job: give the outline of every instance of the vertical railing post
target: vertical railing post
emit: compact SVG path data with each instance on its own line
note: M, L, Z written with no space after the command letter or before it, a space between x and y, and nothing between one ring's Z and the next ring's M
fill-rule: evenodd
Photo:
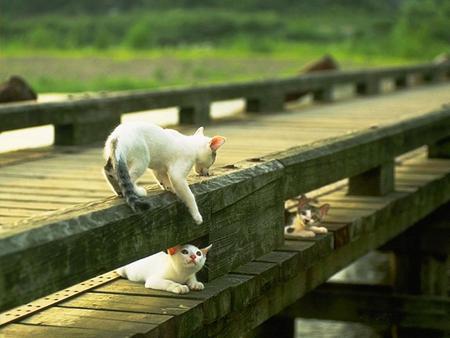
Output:
M395 178L394 171L395 167L393 159L358 175L354 176L349 179L349 185L348 194L355 195L383 196L395 190Z
M276 89L267 89L262 91L256 95L253 95L246 98L246 111L252 113L265 113L280 112L284 110L285 96L283 92Z
M405 75L397 77L394 80L394 84L396 89L405 89L408 85L408 77Z
M313 91L313 97L314 101L319 102L327 103L333 101L333 89L331 86L327 86L320 89Z
M374 95L379 94L381 90L380 81L379 79L375 78L370 78L363 81L358 82L356 85L356 93L359 95Z
M435 158L450 159L450 137L446 138L438 141L433 144L428 145L428 157L431 158Z
M115 127L120 124L120 116L115 115L110 117L106 117L98 120L90 121L74 121L70 123L54 125L54 144L66 146L73 145L84 145L105 140ZM92 114L97 114L101 112L92 112Z
M187 105L180 106L179 111L179 124L184 125L207 125L210 121L210 102L201 100L197 102Z

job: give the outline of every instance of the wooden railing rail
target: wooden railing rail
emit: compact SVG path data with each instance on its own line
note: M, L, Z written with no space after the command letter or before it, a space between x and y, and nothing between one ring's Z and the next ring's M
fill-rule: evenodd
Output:
M303 75L289 78L185 88L129 91L95 95L89 98L82 98L59 102L6 104L0 106L0 132L50 124L55 126L55 144L64 145L85 144L104 140L108 134L119 122L122 114L146 110L171 107L179 107L179 123L202 125L210 122L210 106L212 102L241 98L246 99L246 108L247 112L264 113L283 111L286 97L293 93L312 93L316 101L332 101L334 87L345 84L354 84L357 95L379 94L381 79L392 79L398 88L404 88L410 83L409 78L414 75L426 82L431 82L449 78L450 63L443 64L425 64L409 66L370 69L366 70L334 71Z

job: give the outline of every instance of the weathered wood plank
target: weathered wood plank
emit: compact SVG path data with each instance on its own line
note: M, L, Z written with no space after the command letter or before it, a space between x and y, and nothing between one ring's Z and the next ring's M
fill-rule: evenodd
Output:
M11 324L3 328L0 328L0 335L7 337L35 337L39 338L58 337L78 338L80 337L93 338L97 337L102 338L124 337L121 333L117 333L113 331L94 329L70 328L50 326L15 324Z
M68 328L94 329L99 330L106 329L109 331L113 331L115 335L130 336L140 332L150 333L149 336L158 337L158 326L165 327L164 323L169 320L172 316L162 315L135 313L131 312L115 311L91 310L86 309L54 307L35 314L21 321L20 323L32 325L61 327Z

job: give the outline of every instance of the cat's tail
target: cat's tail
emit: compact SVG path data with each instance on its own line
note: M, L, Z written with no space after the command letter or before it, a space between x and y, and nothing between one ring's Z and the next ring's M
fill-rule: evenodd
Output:
M135 212L139 211L143 211L149 209L150 205L144 201L143 201L141 197L136 194L133 182L131 180L126 162L117 152L117 138L111 139L111 157L114 169L115 169L118 183L123 196L128 204Z

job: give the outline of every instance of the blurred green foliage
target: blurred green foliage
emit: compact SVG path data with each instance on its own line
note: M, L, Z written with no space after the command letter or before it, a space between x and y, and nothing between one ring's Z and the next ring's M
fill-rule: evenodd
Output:
M183 47L195 45L207 45L215 48L236 47L258 53L270 53L278 42L320 44L339 43L343 49L360 53L413 57L426 59L446 50L450 41L450 0L381 0L377 1L319 0L312 2L288 0L270 1L242 0L238 2L229 0L216 1L182 0L137 0L133 1L111 0L46 1L0 0L0 6L4 12L0 25L2 44L6 49L81 49L86 48L102 50L116 48L144 50L168 47Z
M327 53L332 54L343 67L362 67L430 61L437 54L450 51L450 0L444 0L256 0L46 0L0 0L0 81L12 74L25 74L39 92L54 91L76 91L129 89L239 81L296 74L304 64Z

